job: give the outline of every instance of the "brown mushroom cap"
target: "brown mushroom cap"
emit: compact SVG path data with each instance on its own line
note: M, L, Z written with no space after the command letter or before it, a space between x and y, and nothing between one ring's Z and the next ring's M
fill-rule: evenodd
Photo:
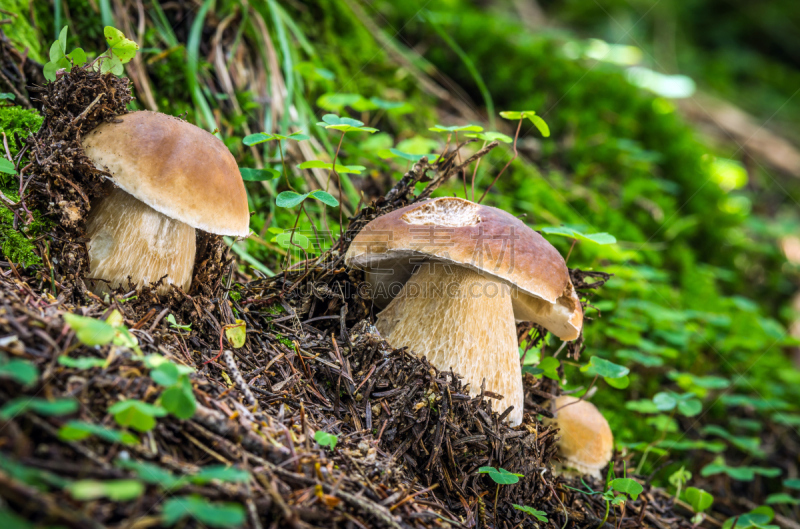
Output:
M452 197L444 197L413 204L377 218L360 231L349 247L345 260L349 266L367 270L368 279L373 285L404 284L423 260L435 260L468 268L488 277L503 281L515 290L513 302L515 318L519 321L532 321L544 326L560 338L570 340L577 338L582 327L583 315L579 300L571 282L565 261L558 251L539 234L512 215L499 209Z
M559 454L563 460L564 466L592 475L599 476L599 471L609 463L613 453L613 436L607 421L593 404L585 400L580 401L576 398L571 396L561 396L553 401L553 408L556 413L554 421L560 430L558 443Z
M236 161L223 142L208 132L180 119L157 112L138 111L120 116L115 122L103 123L87 134L83 141L84 150L97 168L108 172L117 186L162 214L204 231L220 235L245 236L249 234L249 213L246 193Z

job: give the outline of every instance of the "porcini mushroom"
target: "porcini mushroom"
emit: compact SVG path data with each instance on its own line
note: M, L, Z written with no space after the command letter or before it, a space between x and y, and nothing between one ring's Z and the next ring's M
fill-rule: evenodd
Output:
M362 229L352 242L345 258L346 264L364 270L376 304L385 308L377 317L376 327L393 346L409 348L426 356L433 365L442 370L452 369L469 383L472 396L478 394L485 379L485 389L504 396L497 411L502 412L509 406L514 407L508 417L510 424L517 425L522 421L524 400L515 321L534 321L564 340L576 339L582 327L583 313L563 258L543 237L507 212L458 198L445 197L414 204L377 218Z
M610 462L613 451L613 436L607 421L593 404L585 400L580 400L571 396L560 396L553 401L554 419L545 421L557 424L560 431L557 443L562 466L566 469L573 469L583 474L587 474L600 478L600 471Z
M173 283L187 292L191 284L196 248L196 229L217 235L246 236L249 232L249 214L245 189L235 160L223 142L208 132L180 119L156 112L140 111L119 116L117 120L99 125L83 138L83 148L97 168L110 174L115 188L106 196L94 203L87 220L90 288L99 293L130 283L137 288L164 279L157 290L164 295Z

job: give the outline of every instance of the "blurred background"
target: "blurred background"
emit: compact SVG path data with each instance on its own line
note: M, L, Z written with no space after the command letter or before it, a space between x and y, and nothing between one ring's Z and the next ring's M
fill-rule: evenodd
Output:
M46 63L48 48L62 26L69 25L69 44L94 53L104 51L103 26L114 25L139 44L141 51L126 68L137 98L134 106L181 116L220 135L244 167L283 170L276 142L246 148L241 139L252 133L306 131L312 140L282 144L293 186L307 190L324 187L325 172L292 169L304 160L331 159L339 138L314 125L326 113L346 114L381 130L373 135L347 134L340 153L341 162L366 168L342 178L345 215L382 194L407 170L410 161L389 149L415 156L440 152L448 138L428 127L474 124L513 136L517 123L499 118L502 110L535 110L551 127L546 139L527 121L520 131L519 156L483 202L513 212L537 229L564 225L587 234L606 232L616 236L617 244L577 243L569 256L569 266L615 274L591 300L582 359L563 359L565 389L585 391L594 377L579 368L594 354L632 369L626 380L599 381L593 400L608 417L628 464L672 491L682 465L695 474L691 481L713 492L733 513L765 503L791 519L798 519L798 464L800 460L800 352L800 201L800 9L795 1L636 0L376 1L174 0L0 0L8 38L33 61ZM295 212L274 206L285 181L247 182L254 235L234 246L246 273L271 274L279 270L287 250L281 234L293 225ZM505 143L493 151L476 171L480 194L513 154ZM300 222L304 234L324 220L337 233L339 216L317 203ZM559 348L554 340L525 358L533 365ZM565 256L573 244L571 238L547 237ZM438 194L464 193L454 183Z

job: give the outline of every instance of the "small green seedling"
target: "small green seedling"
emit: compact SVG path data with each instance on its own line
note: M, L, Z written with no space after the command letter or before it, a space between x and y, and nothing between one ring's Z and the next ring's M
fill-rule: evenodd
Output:
M166 318L166 320L170 327L173 329L184 332L191 332L191 323L184 325L178 324L173 314L169 314Z
M553 357L544 357L536 367L541 373L545 377L560 383L560 378L558 372L558 370L561 364L557 358ZM532 373L537 377L539 373Z
M133 434L116 430L99 425L82 421L70 421L61 427L58 433L59 438L65 441L77 441L85 439L91 436L95 436L108 442L113 443L119 443L127 445L139 444L139 439Z
M513 473L505 469L501 468L498 469L490 466L485 466L478 469L478 473L483 473L488 474L491 479L497 484L494 506L495 516L496 518L497 504L499 493L499 489L501 485L507 485L519 483L519 479L525 475L521 474Z
M567 237L572 239L572 243L565 259L567 262L575 245L579 240L595 244L602 245L615 244L617 241L614 236L604 232L591 234L585 234L575 229L565 226L557 227L546 227L541 230L545 234L562 236Z
M525 118L530 119L544 137L550 137L550 131L548 125L541 117L537 116L535 111L503 111L499 113L501 117L511 120L518 120L518 124L512 144L513 153L512 157L495 177L491 183L477 202L481 203L491 189L510 165L518 156L517 146L522 124Z
M695 514L692 519L692 523L697 526L705 519L704 511L705 511L712 506L714 500L713 496L704 490L694 487L688 487L685 492L685 498Z
M633 479L631 478L618 478L611 481L609 485L610 489L629 496L631 500L637 500L638 496L643 490L643 486Z
M81 370L85 370L105 366L108 360L94 357L84 357L74 358L64 355L58 357L58 363L66 367Z
M756 529L780 529L780 525L770 524L775 515L774 510L768 506L760 506L747 513L727 519L722 525L722 529Z
M190 367L173 363L159 355L150 355L145 358L145 365L151 369L150 376L153 381L166 388L160 397L159 402L164 409L179 419L187 419L192 417L196 409L196 400L194 396L189 376L194 370Z
M39 376L39 371L37 367L29 361L20 359L8 359L4 354L0 358L0 379L10 379L24 386L29 386L35 382Z
M521 511L533 517L537 520L543 522L548 522L548 518L546 512L538 510L528 506L521 506L516 504L512 504L512 507L517 510Z
M720 426L711 424L702 428L702 433L708 436L715 435L724 439L737 448L758 458L763 458L767 455L760 445L760 439L754 436L752 437L738 436L731 434L726 430Z
M263 132L249 135L243 139L243 143L248 146L254 146L263 143L278 140L278 148L287 185L289 189L293 189L290 182L283 151L283 141L289 140L298 141L304 141L311 138L300 130L287 135L275 134L271 134ZM246 169L241 169L243 179L250 181L255 181L268 180L280 176L277 171L268 168L262 169Z
M122 323L122 316L115 308L104 321L69 313L63 315L65 322L74 330L79 341L88 346L100 346L110 344L134 350L137 354L141 355L137 340Z
M483 127L471 124L459 126L452 126L448 127L443 125L437 124L436 126L429 128L430 131L437 132L444 132L448 134L445 149L445 153L449 145L452 136L455 140L456 148L460 164L460 148L458 144L458 132L469 133L479 133L483 131ZM467 189L466 172L463 172L463 180L465 199L468 199ZM474 179L478 164L476 163L472 183L472 200L474 200Z
M483 141L481 149L485 148L487 144L495 141L505 143L512 143L513 139L505 134L497 132L475 132L466 134L466 137L471 138L479 139ZM472 195L473 202L475 198L475 183L478 169L483 158L481 157L476 161L473 172L471 185Z
M120 31L107 25L104 29L104 35L109 48L86 66L98 70L103 74L111 73L120 77L124 72L123 65L132 60L139 48L137 44L128 38ZM60 32L59 37L51 46L49 53L50 61L44 65L43 74L48 81L54 82L57 77L57 71L63 69L68 72L73 68L86 65L88 60L87 56L83 49L77 48L67 54L67 35L68 29L65 25Z
M669 475L668 482L676 488L675 498L676 500L680 497L681 491L684 485L691 479L692 475L690 471L686 470L684 466L682 466L670 476Z
M59 416L72 414L79 409L78 400L71 398L48 400L36 397L23 396L11 400L5 403L0 409L0 420L7 421L26 412L30 411L43 416Z
M80 501L89 501L101 498L107 498L114 501L128 501L133 500L141 496L144 491L144 484L137 480L124 479L122 480L109 480L105 481L93 480L84 480L73 482L66 486L66 490L70 493L73 498Z
M698 415L702 410L702 402L695 398L693 393L680 394L670 391L657 393L653 398L653 402L659 411L669 411L676 410L684 416L691 417Z
M205 526L223 528L228 528L240 526L245 522L245 510L239 503L213 503L198 495L184 496L172 497L164 502L162 512L162 522L167 526L172 526L187 518L193 518Z
M714 461L703 468L699 474L704 477L723 473L736 480L743 481L751 481L758 475L774 478L780 476L782 472L779 468L768 467L746 466L733 467L727 465L723 456L718 456Z
M310 160L297 165L297 168L302 169L312 169L317 168L322 169L333 170L334 164L330 162L326 162L321 160ZM345 165L338 165L335 172L342 174L361 174L366 168L365 166L357 165L353 165L349 166Z
M796 498L785 492L775 493L769 495L766 499L766 503L769 505L778 504L782 504L795 506L800 505L800 499Z
M629 368L616 364L596 355L591 357L590 362L581 368L582 371L590 375L595 375L590 387L592 386L598 377L602 376L609 385L618 389L623 389L627 387L629 383L628 375L630 371Z
M296 243L294 240L301 214L305 214L311 221L311 218L305 208L304 202L309 198L313 198L327 206L335 207L339 205L339 201L327 192L320 190L315 190L304 194L300 194L293 191L285 191L280 193L276 198L276 203L277 207L292 208L300 204L300 209L297 214L294 225L288 237L288 241L289 245L299 248L304 254L306 261L308 260L306 249L308 248L307 239L305 244ZM290 255L287 251L286 259L290 259ZM300 164L299 167L305 164ZM306 162L307 164L313 162ZM312 228L314 227L312 221Z
M152 430L156 424L156 418L166 416L167 412L164 408L138 400L130 399L118 402L108 408L108 412L112 414L117 424L123 427L130 427L140 432L146 432Z
M315 433L314 438L320 446L324 446L328 447L333 451L338 441L338 437L334 434L328 433L318 429Z
M326 129L340 131L341 135L335 152L326 183L325 191L328 191L330 180L333 174L337 173L338 196L342 198L342 182L336 170L336 164L343 140L347 132L366 132L371 134L379 131L374 128L365 126L363 122L355 119L345 117L341 117L335 114L326 114L317 125ZM340 236L343 236L342 228L343 224L343 212L341 207L339 207L339 214Z

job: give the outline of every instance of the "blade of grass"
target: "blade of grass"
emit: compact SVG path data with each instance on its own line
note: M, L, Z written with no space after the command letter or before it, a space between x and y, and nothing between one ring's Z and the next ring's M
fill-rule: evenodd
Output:
M295 98L294 90L295 88L295 80L294 63L290 46L286 32L286 27L284 21L280 15L275 0L268 0L268 4L278 39L279 45L281 50L285 84L287 93L284 102L284 110L281 122L281 130L285 132L288 130L290 115L290 109Z
M223 239L228 246L243 260L256 269L270 277L275 275L274 272L248 253L239 243L235 243L230 237L223 237Z
M114 22L113 11L111 5L110 0L99 0L99 4L101 16L102 23L106 26L115 26Z
M206 123L210 131L214 131L217 127L216 120L208 102L203 93L198 79L199 71L199 47L205 18L209 11L214 6L214 0L205 0L192 24L187 41L187 56L186 71L187 81L189 85L189 91L195 104Z
M62 9L61 0L54 0L54 27L55 39L59 39L58 38L59 33L62 26Z

